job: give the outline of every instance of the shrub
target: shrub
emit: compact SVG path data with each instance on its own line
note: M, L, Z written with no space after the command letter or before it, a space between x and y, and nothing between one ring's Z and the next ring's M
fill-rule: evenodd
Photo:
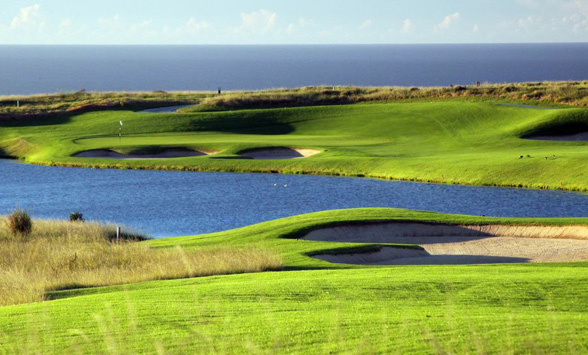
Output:
M7 223L8 223L8 227L12 234L15 235L19 234L25 236L29 235L32 231L32 221L30 217L27 212L20 210L15 210L12 214L8 216Z
M77 211L75 212L70 213L69 218L70 221L73 222L82 222L84 221L83 214L80 212Z

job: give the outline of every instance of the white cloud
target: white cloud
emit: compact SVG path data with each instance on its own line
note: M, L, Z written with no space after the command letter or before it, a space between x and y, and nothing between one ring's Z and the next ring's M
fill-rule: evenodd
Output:
M211 27L210 23L206 21L202 21L200 22L193 18L190 18L185 25L185 29L189 32L192 33L199 33L210 28Z
M285 31L286 34L290 36L293 36L295 34L296 30L296 26L293 24L289 24Z
M300 18L297 22L298 23L290 23L286 28L284 32L289 36L300 35L302 31L301 30L309 26L310 22L304 18Z
M374 22L370 19L366 20L359 26L359 29L367 29L371 27L373 23Z
M404 33L411 33L414 27L413 21L410 19L408 18L404 20L403 25L401 32Z
M122 23L120 15L116 15L110 18L99 18L98 21L99 24L106 27L113 27L118 26Z
M477 24L475 24L472 29L472 32L476 33L479 32L479 25Z
M72 20L68 18L61 21L59 26L58 29L58 35L62 36L66 36L70 34L71 34L73 26Z
M19 14L12 19L10 26L11 29L28 28L32 26L38 25L38 23L40 16L40 10L41 6L38 4L36 4L31 6L20 9ZM45 25L42 22L41 25Z
M241 13L242 25L239 30L261 33L267 33L271 31L275 28L277 19L277 14L273 12L267 10L261 9L261 10L248 13Z
M525 18L520 18L518 21L518 27L523 29L526 28L538 25L541 21L541 19L531 16L529 16Z
M152 29L153 22L150 18L149 20L144 20L144 21L132 24L129 28L129 34L134 35L149 35L153 33L153 27Z
M461 13L457 12L456 13L446 16L442 22L437 26L438 28L444 30L449 28L455 21L459 20L460 16L460 14Z

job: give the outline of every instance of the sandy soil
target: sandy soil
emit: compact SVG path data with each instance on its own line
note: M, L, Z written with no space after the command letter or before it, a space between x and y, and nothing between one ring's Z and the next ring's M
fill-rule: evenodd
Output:
M376 265L416 265L506 263L588 261L588 227L582 226L547 227L523 226L456 226L414 223L376 223L360 225L350 225L318 229L309 233L304 239L337 242L372 243L413 244L421 246L424 250L415 250L384 247L379 252L343 254L335 255L329 254L317 255L313 257L337 263Z
M240 152L239 155L255 159L262 160L289 159L306 158L320 153L320 151L311 149L304 149L281 147L273 147L269 148L263 148L247 150Z
M149 154L124 154L106 149L97 149L80 152L74 155L74 157L95 158L99 158L122 159L126 160L149 159L157 159L174 158L185 157L200 156L212 154L216 152L208 152L188 149L186 148L170 148L157 153Z

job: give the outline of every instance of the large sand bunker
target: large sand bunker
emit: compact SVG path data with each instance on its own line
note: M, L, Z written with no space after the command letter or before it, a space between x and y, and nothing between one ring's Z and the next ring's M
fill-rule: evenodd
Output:
M289 159L306 158L320 153L320 151L312 149L305 149L282 147L270 147L266 148L259 148L241 151L239 155L247 157L254 159L265 160Z
M467 264L529 262L551 262L584 261L588 259L588 226L522 226L488 225L481 226L467 225L452 225L417 223L387 222L385 223L355 224L321 228L310 232L303 238L308 240L336 242L408 244L419 245L423 250L405 248L383 247L378 251L362 253L322 254L313 257L336 263L375 265L423 265L446 264Z
M125 160L148 159L159 159L172 158L187 157L200 156L212 154L216 152L195 150L186 148L171 148L153 152L146 153L124 154L108 149L97 149L80 152L75 154L74 157L93 158L125 159Z

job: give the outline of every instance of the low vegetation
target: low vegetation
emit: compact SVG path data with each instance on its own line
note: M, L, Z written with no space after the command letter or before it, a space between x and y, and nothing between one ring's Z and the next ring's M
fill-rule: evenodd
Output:
M196 92L167 92L163 91L145 92L109 92L97 93L81 90L77 92L23 96L0 96L0 119L14 119L26 117L31 117L61 114L86 112L91 111L113 109L130 109L134 110L176 105L198 103L200 99L210 95L210 93Z
M349 104L365 102L388 102L449 99L493 99L549 105L559 104L582 107L588 106L588 81L574 82L534 82L507 84L493 84L485 83L480 85L440 87L309 87L290 89L277 89L257 91L228 91L222 95L211 92L168 92L164 91L142 92L88 92L84 90L73 92L27 96L0 96L0 119L13 119L34 116L45 116L49 114L71 114L102 110L135 110L176 105L201 103L199 107L184 109L184 112L259 108Z
M548 104L559 104L588 107L588 81L583 82L545 82L506 84L487 84L467 86L435 87L383 87L369 88L347 87L307 87L295 89L272 90L251 92L234 92L218 96L209 96L201 101L201 106L185 110L185 112L203 110L236 109L278 107L350 104L364 102L385 102L408 101L427 99L496 99L512 101Z
M114 227L91 222L81 223L54 221L34 221L35 227L29 235L14 235L6 223L0 223L0 306L46 300L48 292L62 289L90 287L141 282L146 281L249 272L256 272L279 269L281 265L280 258L273 253L257 249L217 248L205 251L187 251L182 248L173 248L156 250L141 242L141 236L125 234L122 241L116 243Z
M20 210L16 210L7 217L6 224L10 233L14 236L20 235L23 238L28 236L32 231L33 227L31 217L24 211Z

